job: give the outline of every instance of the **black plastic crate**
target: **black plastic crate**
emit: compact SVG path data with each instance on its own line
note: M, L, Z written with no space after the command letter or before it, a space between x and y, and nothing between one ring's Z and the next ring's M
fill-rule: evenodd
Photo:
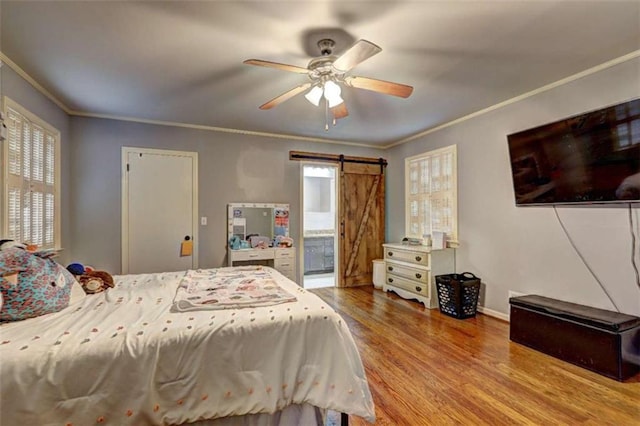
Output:
M453 274L439 275L435 277L438 299L441 313L459 319L463 319L475 317L477 310L477 305L480 289L480 284L481 280L472 273L468 272L460 274Z

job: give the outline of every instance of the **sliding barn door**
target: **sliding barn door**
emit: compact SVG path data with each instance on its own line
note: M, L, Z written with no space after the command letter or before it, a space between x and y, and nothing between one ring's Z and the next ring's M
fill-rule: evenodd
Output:
M290 151L290 160L336 163L339 168L339 203L338 232L337 287L350 287L364 285L372 285L373 271L373 260L382 258L385 228L385 179L384 170L387 163L384 158L371 158L296 151Z
M382 258L383 253L384 233L385 190L384 167L380 165L352 163L342 163L340 177L339 220L340 225L339 252L339 274L338 287L348 287L372 284L373 267L372 260Z

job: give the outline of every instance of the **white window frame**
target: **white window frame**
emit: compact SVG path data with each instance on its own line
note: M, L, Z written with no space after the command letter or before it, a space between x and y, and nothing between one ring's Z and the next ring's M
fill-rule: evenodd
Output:
M61 193L60 189L61 161L61 139L60 132L54 127L13 100L5 96L3 100L3 110L5 114L5 124L8 128L7 139L2 142L2 204L2 221L0 225L2 232L2 238L12 238L24 243L35 244L41 249L61 249ZM33 128L38 126L44 133L43 137L42 174L42 181L33 179L34 161L30 162L31 170L29 179L22 174L18 176L9 173L9 134L11 125L9 115L10 109L19 115ZM14 187L19 186L25 190L29 188L43 194L42 213L42 241L33 241L31 237L25 238L23 230L19 236L9 234L9 189L10 185ZM45 200L48 193L53 195L53 240L49 243L45 242L47 229ZM53 138L53 185L47 184L46 147L48 135ZM20 158L22 168L24 166L22 158ZM28 210L33 214L33 209Z
M458 217L457 212L458 208L457 185L457 145L451 145L445 147L426 152L413 156L405 158L405 233L407 237L423 239L424 234L433 235L433 231L439 231L446 232L447 245L450 247L457 247L459 239L458 228ZM429 208L433 206L432 200L435 198L448 198L451 200L451 213L449 217L451 225L449 229L441 229L433 222L434 215L432 211L429 212L429 224L426 226L422 225L417 233L412 230L411 204L414 200L421 204L425 201L429 201ZM451 155L451 174L449 180L449 187L444 191L434 189L433 171L431 167L433 159L441 159L447 155ZM429 178L428 193L422 193L412 194L411 164L416 162L428 161L430 166L429 169ZM421 180L419 176L417 185L420 185Z

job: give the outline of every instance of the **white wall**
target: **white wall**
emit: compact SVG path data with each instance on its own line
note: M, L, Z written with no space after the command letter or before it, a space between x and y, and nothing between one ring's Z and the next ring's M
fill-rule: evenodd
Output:
M627 100L640 96L640 59L635 59L430 134L390 149L387 183L387 241L399 241L404 234L404 158L450 144L458 144L459 232L461 245L456 254L458 272L471 271L483 279L483 296L480 303L488 310L508 314L508 290L540 295L611 310L615 308L573 249L560 226L552 207L515 207L506 136L512 133ZM558 207L557 211L578 248L620 310L630 314L640 315L640 292L631 263L631 242L627 204L618 206ZM634 204L633 211L638 236L638 204ZM636 262L640 265L640 257L636 256Z
M384 155L383 150L245 135L94 118L71 117L71 170L73 178L69 191L73 194L71 209L74 220L69 227L74 260L116 273L121 269L121 150L123 146L177 150L198 152L199 190L199 217L208 216L208 224L199 228L199 266L205 268L226 265L227 225L227 204L237 202L290 203L290 234L299 246L301 209L300 200L300 161L289 161L289 151L293 150L362 156L377 158Z

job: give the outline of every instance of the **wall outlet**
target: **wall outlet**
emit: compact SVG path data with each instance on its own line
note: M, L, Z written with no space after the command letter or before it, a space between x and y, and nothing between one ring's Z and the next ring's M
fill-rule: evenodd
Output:
M207 224L207 217L201 217L201 224L202 226L206 226Z

